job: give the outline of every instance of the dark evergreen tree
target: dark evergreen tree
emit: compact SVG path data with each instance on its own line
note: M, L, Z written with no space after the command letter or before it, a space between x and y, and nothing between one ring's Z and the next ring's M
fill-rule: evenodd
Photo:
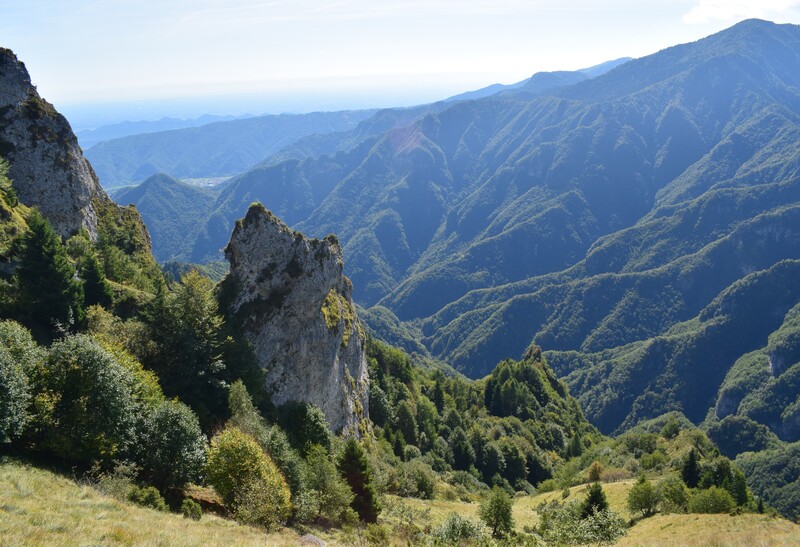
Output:
M144 364L159 375L165 394L170 397L177 396L195 411L205 431L209 431L211 427L228 413L226 383L227 371L222 358L222 327L223 323L213 291L213 282L193 270L184 276L180 285L171 294L163 287L158 287L156 296L144 312L156 350L144 359Z
M693 447L682 464L681 475L682 479L687 486L691 488L697 487L700 477L700 472L696 450Z
M281 407L280 412L282 425L287 434L292 446L305 456L314 444L321 446L326 450L330 450L330 436L328 423L322 410L310 403L298 402L291 402Z
M584 519L601 511L607 510L609 506L604 492L600 483L592 483L588 488L586 497L581 505L581 518Z
M395 423L396 429L401 432L406 443L416 445L418 444L418 427L413 408L408 401L401 401L396 410Z
M450 444L453 455L453 468L460 470L468 470L475 462L475 452L471 445L463 428L457 427L453 432L450 438Z
M45 329L49 334L54 334L56 324L69 328L84 319L83 292L80 282L76 278L76 272L59 237L54 231L48 221L35 209L27 219L28 229L21 237L17 254L19 263L15 276L17 288L17 304L20 316L26 319L31 326Z
M365 452L363 448L356 438L350 437L345 443L343 451L338 460L338 467L339 471L352 490L354 497L351 506L359 516L360 520L369 523L375 523L381 510L374 487Z
M567 447L567 457L577 457L581 455L585 449L582 439L579 432L576 432L571 439Z
M481 469L484 481L489 485L495 475L501 475L505 469L505 462L503 452L502 450L496 442L489 442L484 446L482 467Z
M440 414L444 411L444 392L441 381L438 377L435 382L433 393L433 402L437 409Z
M84 301L87 307L93 305L98 305L107 308L112 304L113 298L113 291L101 267L96 255L90 252L82 261L80 275L84 282L83 288L84 292Z
M392 409L385 392L380 387L377 383L370 384L369 401L369 410L370 418L374 424L380 427L384 427L392 418Z

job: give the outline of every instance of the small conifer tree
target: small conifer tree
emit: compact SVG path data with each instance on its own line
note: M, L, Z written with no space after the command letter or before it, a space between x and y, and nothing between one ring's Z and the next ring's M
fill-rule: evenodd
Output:
M338 461L338 467L342 476L349 485L354 495L351 506L356 512L361 520L368 523L375 523L381 510L374 487L365 452L363 448L355 438L349 437L345 443L343 451Z
M700 472L696 450L693 447L684 461L681 471L681 476L684 482L688 487L693 488L697 487L700 477Z
M17 255L19 263L15 276L18 290L17 303L21 316L26 318L36 326L41 327L53 333L56 324L68 327L82 321L85 315L83 291L80 283L76 278L76 272L59 237L48 222L38 211L34 210L27 219L28 229L21 237Z
M585 519L609 508L608 501L600 483L593 483L588 488L586 497L581 505L581 518Z
M86 306L97 305L107 308L111 305L113 298L113 291L101 267L96 255L90 252L84 259L81 265L81 276L84 281L84 293Z

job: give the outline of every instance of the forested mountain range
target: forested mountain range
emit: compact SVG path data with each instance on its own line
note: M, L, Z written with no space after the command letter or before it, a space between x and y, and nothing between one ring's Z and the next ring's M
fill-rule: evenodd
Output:
M794 337L800 248L800 27L750 20L697 42L677 46L621 65L597 77L531 89L524 86L486 97L413 109L380 112L351 131L304 138L260 166L232 180L223 191L188 255L193 262L217 258L234 221L256 199L297 229L320 238L334 231L342 243L355 297L375 331L394 343L443 360L471 377L482 377L504 357L518 357L535 341L580 400L590 421L605 432L618 432L670 410L679 410L696 423L704 421L722 447L758 431L757 450L798 440L798 357L790 351L774 353L775 340Z
M540 507L536 534L549 539L548 519L562 519L573 530L606 503L600 484L647 471L661 483L659 492L643 475L630 490L653 491L652 503L643 509L628 495L630 512L762 512L764 499L794 519L800 506L797 469L800 303L797 213L800 28L750 20L718 35L627 63L593 79L555 72L490 97L378 113L349 131L304 138L229 183L217 197L159 174L121 196L162 220L152 227L190 259L215 257L220 234L233 233L225 252L232 268L219 286L195 271L169 283L154 266L148 234L134 208L119 208L106 197L63 118L34 91L23 65L2 49L2 150L12 161L0 164L4 256L9 263L0 285L4 409L1 437L15 451L85 467L95 460L109 473L119 457L142 468L120 477L126 500L146 495L165 506L158 489L198 505L183 488L188 480L205 481L236 519L265 526L379 521L379 493L429 498L444 487L451 500L484 500L480 513L497 538L514 531L510 516L504 532L485 513L492 499L510 505L510 494L561 488L564 500L575 483L592 482L584 502ZM376 334L451 364L478 380L412 365L422 361L373 339L361 328L351 296L356 294ZM349 389L350 438L343 443L328 432L341 426L327 403ZM235 223L240 204L261 200L295 227L324 239L307 239L257 203ZM320 368L325 356L332 365L328 391L297 363ZM299 401L274 394L305 379L313 398ZM226 454L253 457L255 471L224 469ZM83 200L66 221L51 191ZM626 525L616 514L600 525L618 539ZM340 370L344 350L355 354L356 372ZM311 505L324 491L333 496L325 507Z
M260 163L273 163L300 154L304 157L328 153L331 149L344 150L369 135L377 135L395 127L407 125L425 113L440 111L450 103L493 95L509 90L523 88L530 92L539 92L599 75L629 60L622 58L577 71L538 73L527 79L510 85L497 84L451 97L435 104L400 109L345 111L235 117L205 116L190 120L166 118L150 122L126 122L77 133L105 188L111 188L140 182L154 174L163 173L178 179L227 177L246 171ZM356 128L352 135L341 135ZM291 149L287 154L280 154L287 147Z

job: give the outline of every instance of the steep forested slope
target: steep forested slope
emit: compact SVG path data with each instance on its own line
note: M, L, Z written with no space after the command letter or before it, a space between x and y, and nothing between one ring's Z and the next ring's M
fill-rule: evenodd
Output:
M503 357L519 357L532 340L552 353L552 362L586 406L588 417L608 432L677 407L696 421L703 420L731 366L742 355L762 348L798 299L791 282L800 253L800 27L750 20L708 38L628 62L592 79L556 73L534 77L524 86L485 98L380 112L350 131L302 139L259 167L234 179L219 197L189 256L193 262L217 257L237 216L256 199L301 231L320 237L334 231L343 245L355 296L382 333L409 341L419 335L426 351L471 376L482 376Z

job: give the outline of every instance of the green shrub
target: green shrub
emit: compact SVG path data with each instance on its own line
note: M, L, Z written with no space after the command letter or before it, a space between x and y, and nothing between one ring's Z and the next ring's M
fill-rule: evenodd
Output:
M212 439L208 450L205 469L206 479L217 491L229 507L233 509L236 518L250 524L258 524L268 528L285 521L291 513L290 491L278 469L253 438L232 426L219 433Z
M0 321L0 346L6 349L14 360L22 369L26 375L30 375L36 368L44 358L46 353L34 340L29 330L17 322L10 320Z
M660 500L658 491L644 476L640 476L639 480L631 489L628 494L627 501L627 507L631 513L640 513L642 517L647 517L653 515L657 510Z
M436 481L436 475L430 466L418 460L400 464L399 471L399 483L398 494L407 497L415 497L423 499L432 499Z
M406 445L403 449L403 457L402 455L403 460L407 462L421 456L421 452L419 448L413 445Z
M582 504L576 501L564 504L559 503L555 500L547 504L543 503L536 509L540 516L538 531L548 544L561 545L613 544L627 532L623 519L616 513L607 509L598 511L585 517L581 516Z
M479 508L479 517L492 531L492 536L496 538L502 538L513 530L514 524L512 513L512 501L509 495L501 488L495 486L489 495Z
M268 493L270 508L280 520L289 517L289 487L278 469L253 438L233 427L229 427L211 438L211 445L208 450L205 469L206 479L220 495L226 504L235 509L238 503L257 503L257 497L268 490L276 492L274 498Z
M310 496L314 498L317 510L313 517L322 517L333 523L341 522L343 513L351 504L354 496L350 488L338 472L327 451L319 445L315 445L310 449L306 462L305 483L310 492Z
M588 480L591 482L596 482L600 481L602 475L605 470L605 466L598 461L594 461L588 468Z
M187 482L199 480L205 461L206 439L201 430L198 419L189 407L176 400L170 400L161 403L148 411L142 422L138 450L138 460L146 476L156 484L162 487L179 487Z
M168 508L164 499L156 488L152 486L143 487L133 486L128 493L128 500L140 506L152 508L159 511L167 511Z
M481 523L473 521L456 513L450 513L445 521L439 526L433 530L432 535L435 543L447 545L461 545L469 543L482 544L488 541L488 534L486 529Z
M364 535L369 545L390 545L391 532L389 528L384 525L382 525L375 523L368 523L365 529Z
M0 347L0 443L7 443L21 434L28 421L28 406L30 398L30 392L27 375L20 365L5 347Z
M68 460L87 462L98 460L107 461L127 450L134 438L135 415L139 409L132 395L133 376L93 340L83 334L69 337L54 343L46 360L32 375L34 421L32 434L34 441L43 449Z
M132 462L121 461L116 463L112 470L103 472L97 463L90 474L94 477L92 481L95 487L101 492L122 501L128 500L130 491L135 487L134 481L137 475L138 471L137 467Z
M228 402L231 417L229 423L243 432L253 437L265 452L269 454L283 474L290 489L295 503L299 505L299 498L306 492L303 483L303 460L291 445L286 434L279 426L269 426L255 407L246 387L242 381L238 380L229 387Z
M186 518L199 521L202 516L202 509L199 503L193 500L187 498L182 501L180 509L181 514Z
M729 513L737 505L729 492L723 488L713 486L705 490L699 490L694 493L689 500L688 505L688 511L691 513Z
M290 494L289 490L276 468L273 475L251 477L236 490L233 506L233 513L236 520L245 524L261 526L268 530L272 530L285 523L291 513Z
M660 498L660 507L662 512L682 512L686 511L689 496L687 488L681 479L676 476L670 476L660 481L656 486L656 490Z

